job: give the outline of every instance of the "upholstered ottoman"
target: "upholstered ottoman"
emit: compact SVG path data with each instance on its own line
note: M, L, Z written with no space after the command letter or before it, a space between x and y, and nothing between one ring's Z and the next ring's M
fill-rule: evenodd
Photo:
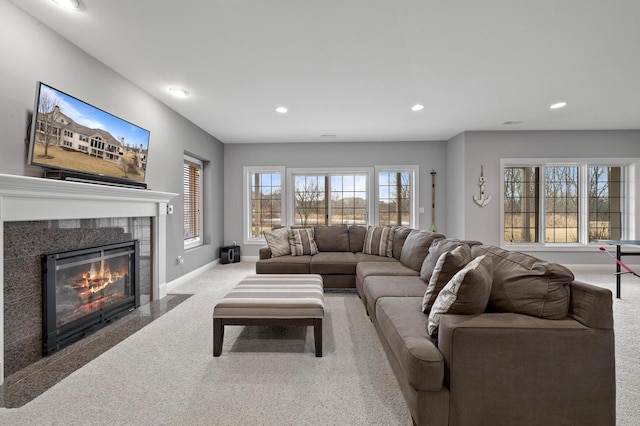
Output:
M321 275L311 274L270 274L266 275L249 275L243 279L216 304L213 311L213 357L221 355L225 325L286 325L313 326L316 357L322 357L322 322L324 315L323 281Z

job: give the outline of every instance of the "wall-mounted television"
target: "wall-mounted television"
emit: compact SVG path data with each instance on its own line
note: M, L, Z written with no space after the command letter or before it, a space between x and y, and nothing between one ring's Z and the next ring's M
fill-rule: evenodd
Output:
M41 82L37 82L36 97L31 129L28 160L30 164L46 168L45 177L74 178L71 180L94 180L115 183L130 183L134 186L143 186L147 164L150 132L144 129Z

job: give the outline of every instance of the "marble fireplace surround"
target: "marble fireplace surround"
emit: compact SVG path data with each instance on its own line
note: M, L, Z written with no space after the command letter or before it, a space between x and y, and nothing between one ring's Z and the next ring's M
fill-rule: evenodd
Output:
M87 219L133 217L153 217L151 229L152 249L152 267L151 300L158 300L166 295L166 215L168 202L179 194L154 191L30 177L14 175L0 174L0 384L4 383L4 222L76 219Z

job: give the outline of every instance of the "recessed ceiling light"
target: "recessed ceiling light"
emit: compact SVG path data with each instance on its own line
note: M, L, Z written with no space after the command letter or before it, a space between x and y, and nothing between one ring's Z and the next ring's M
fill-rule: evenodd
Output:
M550 106L550 109L557 109L565 107L567 104L567 102L559 102Z
M412 111L420 111L424 109L424 105L420 104L417 104L411 107Z
M62 7L73 10L77 10L80 9L80 4L79 0L52 0L53 2Z
M172 87L168 89L170 93L177 97L184 98L188 96L189 96L189 92L185 89L177 87Z
M281 107L277 107L276 110L279 113L283 114L288 112L288 108L287 108L283 106L279 106Z

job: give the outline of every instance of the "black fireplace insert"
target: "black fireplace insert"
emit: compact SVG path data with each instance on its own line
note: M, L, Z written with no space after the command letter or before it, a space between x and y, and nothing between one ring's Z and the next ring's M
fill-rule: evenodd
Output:
M139 275L139 242L136 240L127 242L43 255L42 259L43 279L43 355L48 355L84 337L140 306Z

